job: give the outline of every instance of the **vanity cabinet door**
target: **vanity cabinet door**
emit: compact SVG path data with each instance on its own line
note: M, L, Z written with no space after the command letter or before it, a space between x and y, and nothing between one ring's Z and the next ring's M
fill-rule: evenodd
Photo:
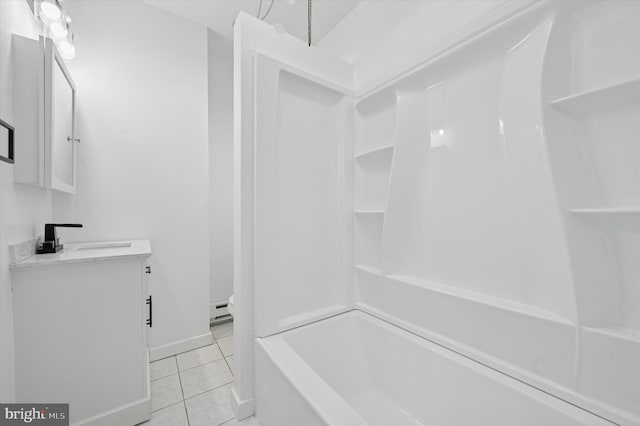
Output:
M150 418L149 364L147 344L145 338L147 312L144 299L146 293L142 259L125 259L121 260L70 263L15 270L13 274L13 298L16 369L16 399L23 401L57 401L70 403L71 424L136 425Z

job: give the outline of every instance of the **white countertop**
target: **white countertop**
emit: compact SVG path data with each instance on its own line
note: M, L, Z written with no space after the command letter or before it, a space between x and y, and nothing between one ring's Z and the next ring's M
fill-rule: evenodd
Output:
M16 270L49 266L74 263L106 261L142 258L148 257L152 254L150 240L130 240L128 241L118 241L87 243L72 243L64 244L64 249L57 253L36 255L30 256L10 264L10 269Z

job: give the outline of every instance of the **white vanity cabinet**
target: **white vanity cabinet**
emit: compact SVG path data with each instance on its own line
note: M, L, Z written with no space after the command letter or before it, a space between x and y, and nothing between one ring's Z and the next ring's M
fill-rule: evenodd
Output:
M49 39L42 37L38 40L12 35L13 71L13 106L15 118L15 158L14 177L16 182L33 185L47 189L53 189L69 193L75 193L77 180L76 171L77 151L79 140L76 134L76 86L53 42Z
M102 425L135 425L150 418L150 386L147 331L152 319L148 287L150 246L148 241L133 241L126 245L66 245L61 253L34 256L12 266L16 365L16 402L51 402L69 403L71 424Z

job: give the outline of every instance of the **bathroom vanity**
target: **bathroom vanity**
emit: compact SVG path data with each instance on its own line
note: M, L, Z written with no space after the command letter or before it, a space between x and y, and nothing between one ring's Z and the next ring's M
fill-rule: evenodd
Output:
M148 283L151 271L147 263L152 250L148 240L82 244L65 244L64 250L54 254L23 256L19 247L13 247L14 260L12 264L16 357L16 402L29 402L70 403L70 424L105 425L135 425L150 418L150 391L147 332L152 323L152 300L148 293ZM21 251L28 254L34 252L28 246Z

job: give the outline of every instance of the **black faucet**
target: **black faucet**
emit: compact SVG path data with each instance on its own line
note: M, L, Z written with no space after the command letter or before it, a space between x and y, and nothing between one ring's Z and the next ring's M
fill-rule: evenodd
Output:
M45 224L45 228L44 241L37 250L37 254L55 253L63 249L63 244L60 244L56 234L56 227L68 227L81 228L84 226L81 224Z

